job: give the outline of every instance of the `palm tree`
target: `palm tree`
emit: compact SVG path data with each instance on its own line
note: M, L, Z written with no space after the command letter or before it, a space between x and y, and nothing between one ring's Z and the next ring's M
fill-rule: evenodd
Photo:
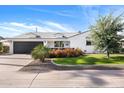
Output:
M44 62L46 57L47 57L49 53L49 49L41 44L37 46L33 49L32 53L31 53L33 58L36 59L40 59L40 61Z

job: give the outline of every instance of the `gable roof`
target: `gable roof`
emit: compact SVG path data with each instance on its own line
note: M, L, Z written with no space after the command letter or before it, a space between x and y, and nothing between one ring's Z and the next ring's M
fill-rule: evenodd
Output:
M74 37L78 35L79 35L89 32L89 29L88 31L80 32L78 32L78 33L74 35L69 37L69 38Z

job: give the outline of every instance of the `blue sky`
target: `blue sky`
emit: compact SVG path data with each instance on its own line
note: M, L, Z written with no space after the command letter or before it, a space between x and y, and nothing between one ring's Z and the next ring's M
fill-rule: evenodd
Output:
M0 36L7 37L11 37L24 33L30 32L34 32L37 26L39 32L69 32L84 31L88 30L88 27L92 24L94 24L99 15L105 15L111 13L109 12L114 12L114 15L117 15L123 12L124 12L124 6L99 6L96 5L92 6L87 6L81 5L83 6L75 5L74 6L68 5L69 6L65 5L61 6L61 5L56 6L51 5L47 6L43 5L37 6L39 5L31 6L33 5L17 6L2 6L1 4L0 9Z

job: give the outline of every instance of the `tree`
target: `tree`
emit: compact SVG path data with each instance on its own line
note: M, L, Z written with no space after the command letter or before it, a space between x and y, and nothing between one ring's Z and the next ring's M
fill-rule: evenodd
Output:
M97 19L99 20L96 20L96 24L91 26L90 27L92 39L94 45L97 50L102 50L102 51L107 53L107 57L109 58L109 54L115 50L120 48L120 43L118 42L122 39L121 38L117 33L123 31L124 27L124 21L122 20L123 16L122 14L118 16L114 16L111 14L110 14L106 16L101 16Z
M4 52L3 51L3 45L0 41L0 53Z
M36 59L40 59L40 61L44 62L45 58L47 57L49 53L49 49L41 44L37 46L33 49L32 53L31 53L33 58Z

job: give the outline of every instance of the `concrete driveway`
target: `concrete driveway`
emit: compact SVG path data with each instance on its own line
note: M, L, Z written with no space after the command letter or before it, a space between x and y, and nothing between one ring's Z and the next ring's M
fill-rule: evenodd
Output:
M3 55L5 56L0 56L0 87L124 87L124 70L66 70L50 68L48 65L39 65L41 66L35 65L28 65L34 60L32 60L30 55ZM25 69L26 67L26 71Z

